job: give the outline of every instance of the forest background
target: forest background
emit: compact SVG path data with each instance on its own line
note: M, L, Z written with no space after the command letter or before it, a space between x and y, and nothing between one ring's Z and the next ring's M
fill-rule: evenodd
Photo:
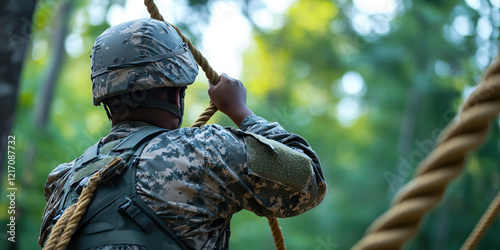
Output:
M160 11L167 20L178 26L201 50L219 73L225 72L242 80L248 91L248 105L259 115L279 123L289 131L305 136L320 157L329 189L325 200L316 208L299 216L280 220L288 249L347 249L360 239L368 225L387 208L397 189L410 179L416 166L435 145L439 133L458 111L465 98L473 91L483 72L497 54L500 17L500 0L373 0L298 0L276 1L251 0L229 1L203 0L159 1ZM90 51L96 37L114 22L149 17L140 0L38 0L32 16L20 23L6 21L1 27L3 47L22 52L25 44L24 62L20 80L9 98L2 99L2 130L0 218L0 249L36 249L42 213L45 203L43 189L47 174L60 163L71 161L111 130L104 109L91 105ZM405 249L458 249L500 187L499 120L492 123L488 141L471 155L464 173L452 183L439 206L425 217L419 234L405 245ZM231 224L232 234L230 245L232 249L273 249L272 238L265 219L244 211L235 215ZM6 149L7 135L15 135L16 243L8 241L9 206L10 202ZM206 78L201 72L195 83L187 92L185 126L189 126L208 103ZM497 220L481 243L478 249L499 249L500 239L496 235L500 227ZM10 19L6 5L36 4L34 0L2 1L2 21ZM233 127L228 118L219 113L210 122ZM15 34L15 27L23 28L24 36ZM1 96L11 90L1 85ZM9 58L1 58L3 66L9 65Z

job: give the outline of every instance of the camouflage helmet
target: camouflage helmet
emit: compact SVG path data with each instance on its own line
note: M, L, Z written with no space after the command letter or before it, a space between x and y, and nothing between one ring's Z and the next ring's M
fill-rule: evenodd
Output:
M92 88L94 105L99 105L104 99L140 90L146 90L163 87L185 87L193 83L198 73L198 66L192 54L175 29L168 24L154 19L146 18L120 24L109 28L97 37L91 53Z

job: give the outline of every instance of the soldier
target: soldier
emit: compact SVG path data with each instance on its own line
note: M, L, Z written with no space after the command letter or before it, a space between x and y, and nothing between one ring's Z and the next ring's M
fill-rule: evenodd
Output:
M175 30L167 23L151 19L140 19L109 28L97 38L91 53L93 94L94 106L103 103L112 124L111 133L100 140L80 157L69 163L61 164L50 173L45 188L46 205L39 244L44 245L52 227L67 207L76 202L90 175L104 166L116 155L128 161L125 172L97 189L87 211L73 235L68 249L227 249L230 235L229 224L233 214L243 209L249 210L260 216L273 217L289 217L301 214L319 204L324 197L327 189L318 157L302 137L287 132L277 123L272 123L254 114L246 105L246 90L240 81L222 74L217 85L210 85L208 90L211 100L219 110L232 119L239 128L226 128L216 125L206 125L199 128L180 128L184 109L183 99L186 87L194 82L198 72L198 67L191 53Z

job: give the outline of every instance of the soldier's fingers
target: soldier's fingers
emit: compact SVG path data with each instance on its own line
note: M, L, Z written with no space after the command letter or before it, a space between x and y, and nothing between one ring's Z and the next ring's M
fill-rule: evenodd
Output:
M208 90L209 95L213 92L217 85L215 85L211 83L209 83Z
M228 79L230 79L227 75L226 73L222 73L220 76L219 81L217 84L219 84L219 83L228 81Z

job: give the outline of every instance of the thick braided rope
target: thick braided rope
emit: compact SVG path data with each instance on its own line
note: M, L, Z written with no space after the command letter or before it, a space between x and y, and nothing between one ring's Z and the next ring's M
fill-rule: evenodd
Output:
M195 46L191 42L188 38L183 35L178 27L169 23L178 33L183 40L188 46L197 62L204 71L206 76L209 80L211 84L217 84L219 81L219 76L215 70L209 65L207 60ZM276 218L268 218L268 221L271 228L273 234L273 238L277 249L285 249L284 244L283 236L280 228ZM199 127L207 123L207 122L213 115L217 110L214 104L210 102L209 106L202 112L194 123L191 127ZM144 0L144 4L146 5L147 9L151 16L151 18L157 19L161 21L165 21L163 17L160 13L156 5L153 0Z
M486 232L493 222L500 211L500 191L488 207L486 212L483 215L469 236L464 243L460 250L470 250L475 249L478 244L483 237Z
M127 164L121 158L117 157L112 160L108 165L90 177L88 183L84 188L77 202L68 208L57 222L51 232L49 239L45 245L44 250L62 250L67 248L65 247L69 244L72 235L79 223L81 218L86 211L88 205L93 196L96 189L101 182L105 182L115 175L119 171Z
M268 222L270 226L272 233L274 241L275 246L277 250L284 250L286 249L284 243L284 241L281 229L278 223L277 218L273 217L268 217Z
M69 207L59 219L52 229L51 228L51 233L49 238L46 243L43 249L54 249L58 242L62 233L63 233L64 229L66 226L76 207L77 206L73 205Z
M215 70L210 66L207 60L195 46L191 42L188 38L184 36L178 27L174 25L167 22L170 25L176 30L182 39L188 46L192 53L196 61L204 71L206 76L209 80L211 84L217 84L219 81L219 76ZM208 122L208 120L216 113L217 109L213 103L210 103L209 105L202 114L200 114L196 121L195 121L191 127L200 127ZM160 13L156 5L153 0L144 0L144 4L146 5L147 9L150 14L151 18L166 22L163 17Z
M466 101L456 121L450 123L441 135L439 144L418 167L415 177L398 191L395 197L391 208L375 220L369 228L366 234L352 249L400 249L405 241L414 235L417 231L423 215L435 207L441 199L450 180L459 176L464 167L467 153L482 144L486 138L490 121L497 117L500 107L500 64L498 59L488 70L483 81Z

